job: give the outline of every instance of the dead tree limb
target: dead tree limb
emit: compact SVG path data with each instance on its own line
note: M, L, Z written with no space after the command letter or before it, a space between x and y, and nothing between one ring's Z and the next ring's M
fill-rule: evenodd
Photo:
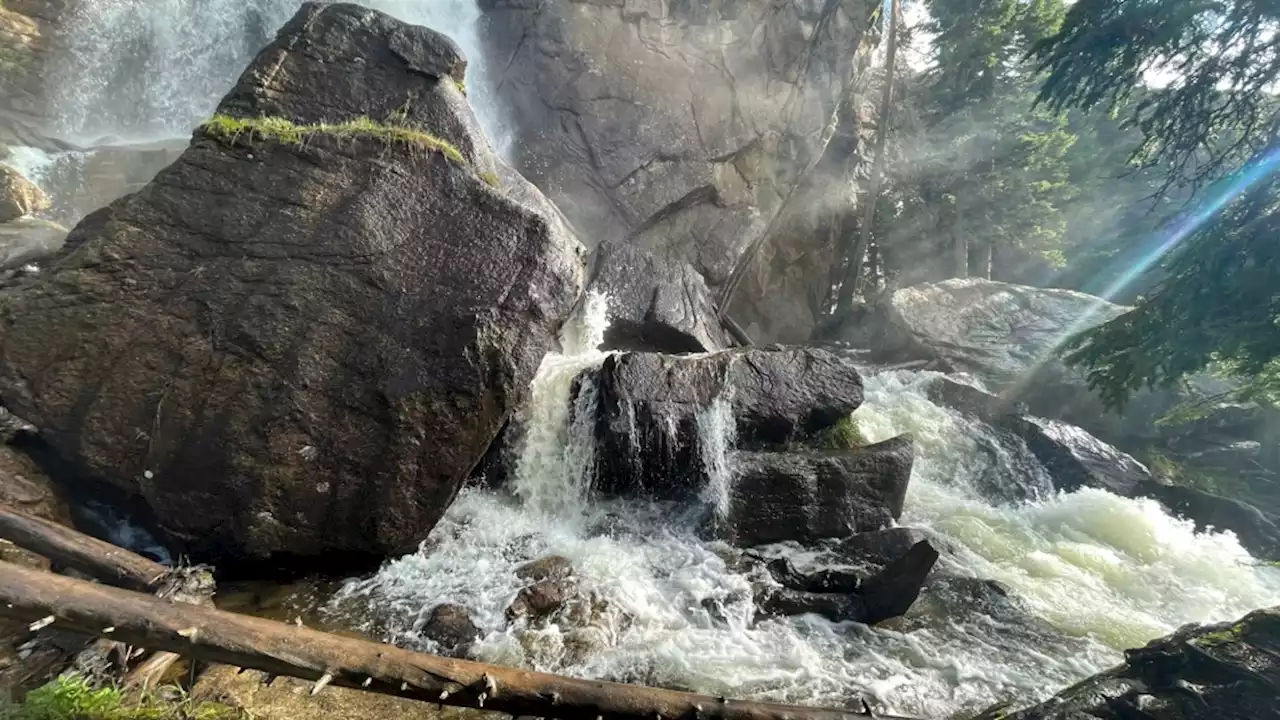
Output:
M153 592L160 590L168 570L165 566L108 543L88 536L56 523L26 515L8 505L0 504L0 537L59 564L75 569L108 584L135 590Z
M59 524L33 517L0 503L0 536L25 549L89 575L105 583L125 588L151 592L170 601L211 606L214 587L211 577L204 570L186 568L174 570L124 549L88 536ZM159 652L144 661L125 676L124 685L129 688L151 689L181 657L175 653ZM103 638L78 655L72 666L82 671L87 667L101 673L120 649L114 638ZM127 659L121 665L128 667Z
M340 637L305 628L198 606L171 603L145 595L0 563L0 614L29 621L53 616L55 624L86 633L110 636L133 645L178 653L194 658L314 681L316 693L331 684L433 703L568 720L818 720L851 720L868 715L860 712L731 700L677 691L563 677L417 653L369 641Z

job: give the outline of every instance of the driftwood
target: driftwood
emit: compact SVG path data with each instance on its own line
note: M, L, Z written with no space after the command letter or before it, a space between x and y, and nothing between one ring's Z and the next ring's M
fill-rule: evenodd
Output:
M176 602L211 605L214 588L211 575L199 567L174 570L129 551L91 537L59 524L27 515L7 505L0 504L0 537L63 566L73 568L107 584L154 593L158 596ZM121 658L119 664L126 667L132 650L109 638L102 638L78 654L72 666L78 671L94 675L105 673L115 656ZM129 688L151 689L180 658L176 653L160 652L148 658L125 676L124 685Z
M161 589L168 571L165 566L103 541L88 536L56 523L26 515L7 505L0 503L0 537L63 566L69 567L109 584L135 590L156 592Z
M848 720L871 716L869 711L826 709L742 701L633 685L575 679L417 653L374 642L331 635L308 628L230 613L207 607L173 603L147 596L0 562L0 614L29 621L52 617L56 626L203 660L315 681L313 694L330 684L434 703L496 711L510 714L576 720Z

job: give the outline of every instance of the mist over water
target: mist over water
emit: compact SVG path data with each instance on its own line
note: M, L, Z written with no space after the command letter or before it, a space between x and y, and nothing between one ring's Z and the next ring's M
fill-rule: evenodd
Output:
M106 137L129 141L187 136L196 125L207 119L253 57L274 38L276 31L302 6L302 0L82 0L69 22L68 50L46 80L52 106L58 114L56 130L69 140L89 144ZM462 49L469 62L467 82L472 103L490 140L501 151L504 134L493 113L476 23L481 15L475 0L353 0L358 4L379 10L408 22L426 26L450 36Z
M465 489L418 552L388 563L377 575L348 582L327 611L406 646L434 649L420 631L432 607L448 601L466 606L485 635L473 651L479 659L565 673L791 702L847 705L866 692L886 711L934 717L984 707L999 699L1035 700L1118 662L1122 651L1188 623L1228 619L1280 601L1276 570L1259 568L1230 534L1199 534L1149 500L1127 500L1096 489L1053 495L1045 469L1028 453L997 441L984 426L927 399L928 373L897 371L867 377L867 404L854 415L872 442L910 431L917 442L917 458L902 524L932 530L948 547L942 572L997 580L1010 588L1032 614L1028 620L953 604L920 603L907 618L876 629L809 616L753 622L752 577L737 567L738 551L695 535L700 514L722 506L732 479L733 417L726 397L705 408L697 420L711 480L697 507L593 499L588 483L595 450L589 419L597 401L590 386L574 387L574 377L608 357L597 349L606 323L606 299L590 296L563 336L563 351L546 357L533 384L520 460L508 491ZM210 113L257 51L300 6L301 0L83 0L71 25L70 52L48 81L62 135L85 143L106 136L135 140L185 136ZM457 41L469 59L470 99L494 145L504 150L506 136L486 81L475 0L357 0L361 4L440 31ZM571 627L508 625L504 612L522 586L514 569L550 553L569 557L594 608L586 622ZM765 555L786 555L802 568L831 559L824 550L781 545L760 550ZM30 152L17 160L34 177L51 159ZM1012 489L1028 490L1025 503L1002 499Z
M753 622L752 577L737 567L738 551L694 534L701 508L591 498L585 477L575 477L592 442L589 426L574 424L564 409L574 400L568 374L598 364L605 356L589 345L566 344L566 354L549 356L533 385L532 418L555 424L528 435L513 495L478 488L465 491L419 552L391 562L373 577L350 582L330 605L330 613L366 619L365 627L406 645L432 650L420 627L435 604L454 601L470 609L485 635L473 652L478 659L582 676L664 685L712 693L803 703L846 705L865 693L877 699L881 711L938 716L985 707L998 699L1036 700L1121 661L1121 652L1190 622L1228 619L1280 600L1280 583L1270 570L1258 568L1232 535L1195 533L1192 524L1169 517L1153 501L1128 500L1094 489L1015 504L986 501L979 489L992 473L1044 473L1033 457L1015 452L993 457L971 438L990 431L927 400L924 390L931 374L899 371L867 377L867 403L854 417L872 442L912 431L919 448L903 524L931 530L949 547L940 572L998 580L1010 588L1031 615L987 614L966 601L920 602L906 618L875 629L808 616ZM585 627L508 625L503 613L523 585L514 572L523 563L551 554L566 555L599 608ZM699 419L705 445L732 444L732 419L713 405ZM802 568L832 557L821 549L781 545L760 549L765 556L786 555ZM603 328L604 310L597 297L572 328ZM715 472L703 498L713 507L719 494Z

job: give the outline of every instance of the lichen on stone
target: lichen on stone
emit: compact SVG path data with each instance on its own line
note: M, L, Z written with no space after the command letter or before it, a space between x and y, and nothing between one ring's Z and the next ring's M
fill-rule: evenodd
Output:
M375 138L391 144L399 144L441 153L458 164L467 165L466 160L456 146L428 132L405 126L379 123L367 117L336 123L325 123L301 125L280 117L237 118L219 113L200 126L204 133L218 139L232 141L242 137L269 139L288 145L301 145L313 137L322 136L341 138Z

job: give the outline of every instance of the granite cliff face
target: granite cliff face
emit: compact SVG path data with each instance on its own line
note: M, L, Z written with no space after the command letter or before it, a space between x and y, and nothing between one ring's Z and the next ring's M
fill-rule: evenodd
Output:
M517 167L568 215L584 241L594 246L622 242L658 255L662 267L692 266L715 293L723 287L743 251L764 235L810 167L817 164L839 119L839 109L876 3L863 0L808 0L783 4L753 0L692 3L681 0L573 1L485 0L485 41L492 52L491 79L512 130L512 151ZM807 306L802 292L774 299L802 312ZM776 290L774 275L788 270L766 265L764 286Z

